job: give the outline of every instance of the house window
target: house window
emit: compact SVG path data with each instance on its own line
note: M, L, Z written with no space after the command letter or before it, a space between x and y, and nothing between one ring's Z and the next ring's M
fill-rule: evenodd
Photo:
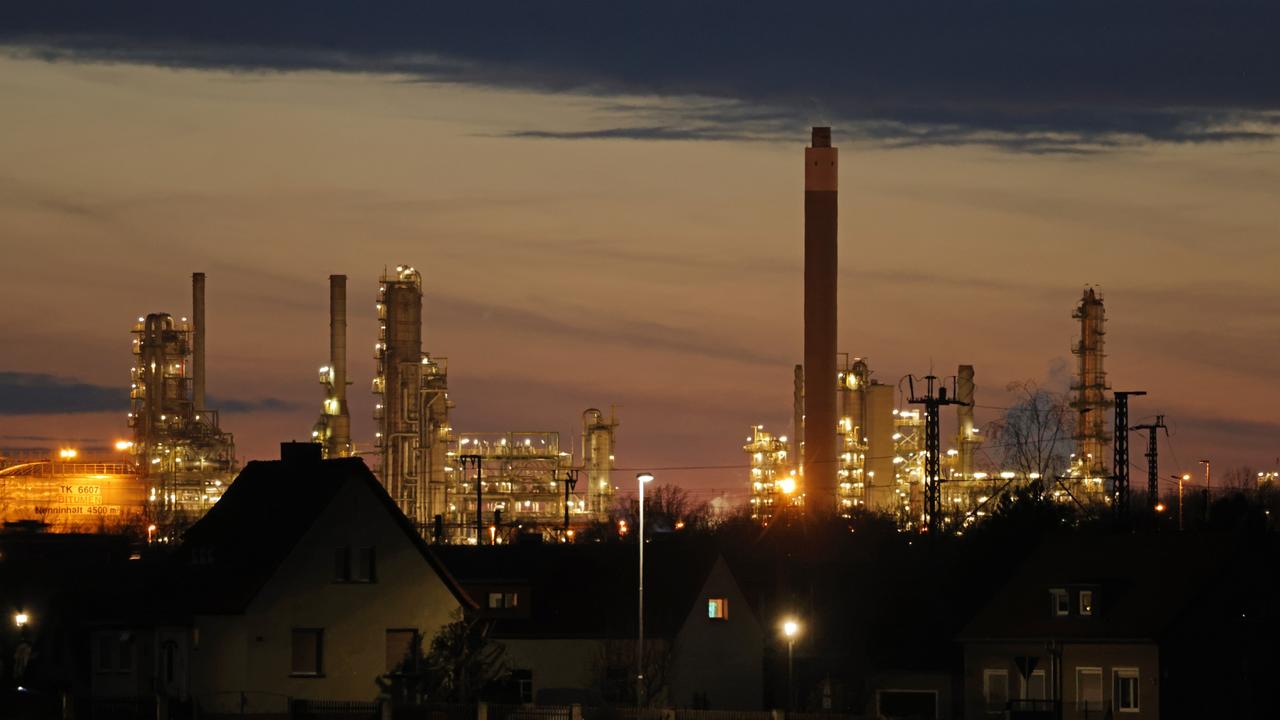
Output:
M1114 704L1117 712L1139 712L1139 672L1137 668L1115 668L1114 673Z
M533 682L532 671L527 669L514 669L511 673L511 677L515 687L520 703L532 703L534 694L533 689Z
M1078 595L1079 607L1079 614L1083 616L1089 616L1093 615L1093 592L1090 590L1081 590Z
M133 671L134 657L134 649L132 637L126 633L109 632L98 636L98 651L96 669L99 673L110 673L114 672L127 673Z
M728 620L727 598L708 598L707 615L709 619L716 620Z
M1101 712L1103 703L1102 669L1095 667L1079 667L1076 674L1076 697L1078 708L1082 711L1091 711Z
M351 581L351 569L349 548L344 546L335 549L334 554L334 564L333 581L341 583Z
M1047 699L1047 693L1046 674L1044 670L1040 669L1033 672L1023 680L1023 698L1030 700L1043 700Z
M358 560L354 582L369 583L376 582L377 578L376 567L376 549L373 547L364 547L359 549L358 554Z
M1009 682L1007 669L984 669L983 674L983 689L987 713L1003 713L1007 708L1009 697Z
M518 593L512 592L490 592L488 595L488 607L491 609L515 609L518 605Z
M1050 589L1052 613L1056 616L1067 616L1070 612L1070 598L1068 593L1065 589L1059 588Z
M98 642L98 647L97 670L100 672L111 672L114 668L114 657L116 644L114 637L108 634L99 635Z
M387 629L385 636L386 660L386 671L390 673L406 670L405 665L411 658L418 632L414 629Z
M323 629L314 629L296 628L292 630L291 675L296 676L318 677L323 675Z
M134 649L132 639L133 638L121 635L118 641L118 661L117 670L120 672L128 672L132 671L134 662Z

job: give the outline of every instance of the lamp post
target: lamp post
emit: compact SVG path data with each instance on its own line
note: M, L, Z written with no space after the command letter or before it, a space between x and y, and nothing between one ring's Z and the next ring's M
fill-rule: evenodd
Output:
M1209 521L1210 506L1212 501L1211 490L1211 464L1209 459L1201 459L1198 463L1204 466L1205 489L1204 490L1204 510L1203 514L1205 523Z
M644 520L645 500L644 493L645 485L655 479L651 472L641 472L636 475L639 495L638 532L638 631L636 651L637 666L636 671L636 699L638 712L643 707L644 697L644 677L643 654L644 630L644 557L645 525Z
M14 624L20 629L24 628L28 623L30 619L28 613L21 611L14 614Z
M787 692L786 713L789 718L792 710L794 691L794 675L793 671L794 645L795 640L800 630L799 622L793 618L787 618L782 625L783 633L787 640L788 646L787 677Z
M1184 529L1183 500L1183 484L1191 479L1190 473L1189 474L1173 475L1173 479L1177 480L1178 516L1178 528L1180 532Z

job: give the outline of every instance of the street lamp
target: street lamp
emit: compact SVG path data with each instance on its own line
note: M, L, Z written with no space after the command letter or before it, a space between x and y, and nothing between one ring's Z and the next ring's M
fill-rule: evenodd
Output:
M637 665L636 688L637 711L643 706L643 686L644 678L643 655L644 627L644 537L645 526L644 521L645 499L644 492L646 484L654 480L653 474L648 472L641 472L636 475L639 494L638 541L638 563L639 567L638 580L638 636L636 650Z
M20 629L29 623L29 615L25 612L20 611L14 614L14 619L15 625Z
M792 710L794 692L793 673L794 642L800 631L800 623L794 618L786 618L782 625L782 631L788 642L787 685L787 701L786 710L788 717Z

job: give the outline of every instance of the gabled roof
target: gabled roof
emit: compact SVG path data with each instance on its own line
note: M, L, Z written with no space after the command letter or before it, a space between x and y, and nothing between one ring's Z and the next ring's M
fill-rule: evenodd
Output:
M634 638L637 631L638 586L638 548L635 544L602 543L598 544L534 544L491 547L441 547L436 550L461 583L470 588L490 586L517 586L529 588L521 617L498 618L493 629L496 637ZM716 548L704 543L666 541L645 544L645 634L652 637L675 637L700 597L700 593L720 556Z
M250 461L212 509L185 533L183 543L174 557L173 578L192 614L227 614L243 612L322 513L329 507L346 483L359 483L378 499L392 521L396 523L465 608L474 605L359 457L318 461Z
M1051 541L1032 554L1014 577L992 596L958 636L961 641L1040 641L1046 640L1159 642L1179 618L1198 604L1228 566L1228 551L1210 536L1164 534L1148 535L1083 535ZM1063 588L1073 594L1071 613L1061 618L1051 612L1050 589ZM1078 615L1076 592L1094 589L1094 613L1089 616Z

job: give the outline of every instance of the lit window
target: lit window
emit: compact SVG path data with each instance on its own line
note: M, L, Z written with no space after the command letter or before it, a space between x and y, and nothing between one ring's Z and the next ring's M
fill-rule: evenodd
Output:
M709 619L718 620L727 620L728 616L727 603L727 598L709 598L707 606L707 615Z
M1139 712L1139 671L1135 668L1117 668L1114 672L1115 686L1114 693L1115 709L1119 712Z
M1103 705L1102 669L1097 667L1077 667L1076 682L1077 690L1076 694L1078 709L1083 712L1096 712L1101 713Z
M488 595L488 607L491 609L515 609L518 605L518 593L512 592L490 592Z
M323 669L323 629L293 629L292 634L291 663L291 674L297 676L308 676L317 677L322 675Z
M1052 611L1055 616L1064 616L1069 615L1070 609L1070 600L1069 595L1065 589L1058 588L1050 589Z
M1079 593L1079 614L1083 616L1089 616L1093 615L1093 592L1089 590L1081 590Z
M1002 713L1007 709L1009 697L1009 683L1007 670L999 669L984 669L983 674L983 690L987 713Z

